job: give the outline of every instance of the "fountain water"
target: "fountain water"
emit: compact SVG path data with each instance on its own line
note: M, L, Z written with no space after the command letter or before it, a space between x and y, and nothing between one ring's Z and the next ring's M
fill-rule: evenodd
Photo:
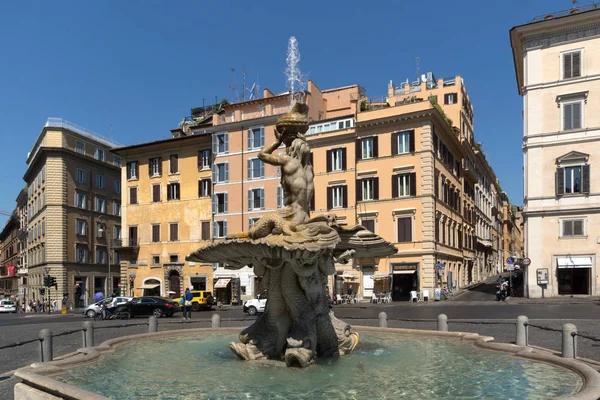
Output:
M287 58L286 57L287 66L285 72L290 91L290 103L292 106L294 102L304 102L304 91L306 83L305 77L301 72L298 66L300 59L300 54L297 39L293 36L291 36L288 41Z

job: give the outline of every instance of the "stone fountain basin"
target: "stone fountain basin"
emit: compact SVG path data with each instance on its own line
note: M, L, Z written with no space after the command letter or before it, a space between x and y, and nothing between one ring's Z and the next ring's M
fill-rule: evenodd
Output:
M44 363L36 363L17 370L14 375L23 381L15 385L15 399L107 399L105 397L53 378L60 375L67 374L74 369L99 362L110 357L121 345L169 339L181 340L185 337L208 335L237 335L241 328L223 328L215 329L199 328L134 335L113 339L92 348L81 349L56 361ZM564 368L577 374L582 379L582 387L578 392L568 397L575 399L600 399L600 374L582 362L558 357L547 351L509 344L493 342L493 338L470 333L433 331L393 328L381 328L357 326L356 331L366 335L380 335L417 338L425 340L429 338L442 339L446 341L459 341L475 347L502 353L506 355L534 362L545 363ZM353 363L352 356L340 358L339 363ZM239 363L239 369L247 368L254 363ZM152 367L147 369L160 372L161 368ZM233 372L225 381L236 376ZM268 371L264 371L264 376L268 378ZM364 366L369 369L378 366ZM403 361L398 358L398 364ZM452 367L451 361L447 366ZM496 371L489 372L497 375Z

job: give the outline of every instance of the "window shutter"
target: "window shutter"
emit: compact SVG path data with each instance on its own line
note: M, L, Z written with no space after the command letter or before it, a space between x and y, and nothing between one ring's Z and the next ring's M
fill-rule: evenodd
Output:
M219 153L218 152L218 143L217 136L213 134L211 137L212 141L212 152L215 154Z
M224 221L223 222L223 236L226 237L228 233L228 221L226 220Z
M212 181L214 182L218 182L217 177L217 169L218 169L216 164L213 164L212 169Z
M449 104L448 98L449 100L449 94L445 94L444 97L444 104Z
M247 161L247 178L248 180L252 179L253 175L252 166L252 161L253 160L249 159Z
M199 180L198 183L198 197L202 197L203 190L202 189L203 185L203 181L201 180Z
M260 136L261 143L258 145L263 146L264 146L265 140L265 134L264 127L259 128L261 129Z
M563 221L563 236L573 236L573 221Z
M361 139L357 139L355 143L355 148L356 160L358 160L362 159L362 141Z
M198 169L201 170L204 166L203 152L202 151L198 151L197 157L197 161Z
M214 195L211 195L212 203L212 213L215 214L217 213L217 201L216 194L212 194Z
M248 192L248 209L250 212L253 208L253 193L252 189L249 189Z
M153 162L153 160L151 157L148 161L148 174L151 178L152 175L153 165L152 166Z
M574 129L578 129L582 128L582 118L581 107L582 105L580 101L579 103L575 103L571 104L572 118L572 124L571 128Z
M571 104L564 104L562 105L563 117L563 130L567 130L572 129L572 121Z
M569 78L572 76L571 61L572 59L571 54L567 54L563 55L563 79Z
M392 151L392 155L397 155L398 153L398 143L399 133L393 133L391 137L392 139L391 145Z
M342 188L342 195L343 199L342 200L342 204L343 208L347 208L348 206L348 192L347 187L345 184Z
M160 185L153 185L153 201L156 202L160 202Z
M374 200L378 200L379 198L379 178L377 177L376 176L373 180L373 184Z
M400 218L398 219L397 220L397 242L404 242L404 218Z
M135 162L135 177L138 178L139 178L139 163L137 162Z
M218 232L218 223L214 222L216 223L213 223L213 238L215 238L219 237Z
M313 165L314 166L313 158L313 154L314 153L310 152L309 157L309 161L310 165Z
M264 177L265 175L265 166L264 162L260 161L260 177Z
M583 165L582 168L582 193L587 194L591 193L590 192L590 166L588 165Z
M362 188L362 184L363 180L356 180L356 202L364 200L363 199Z
M331 161L332 155L332 150L327 150L326 153L326 170L327 172L331 172L332 170L332 159Z
M229 181L229 168L228 163L225 163L225 181Z
M575 52L577 53L572 53L572 77L577 77L581 76L581 53L579 52Z
M392 175L392 180L391 184L392 188L392 198L397 198L399 193L398 186L398 179L399 179L398 175Z
M247 131L248 136L247 139L247 145L248 150L252 149L253 148L252 131L253 130L249 129Z
M225 149L225 152L228 152L229 149L228 144L228 133L225 133L224 135L225 147L224 145Z
M573 235L576 236L582 236L584 235L583 226L583 220L574 220L573 223Z
M373 139L373 158L378 158L378 136L374 136Z
M265 208L265 201L264 188L261 188L260 191L260 208L263 209Z
M172 186L173 185L169 184L167 186L167 199L168 201L173 199L172 192Z
M327 187L327 209L329 210L333 208L332 201L332 192L333 188L331 187Z
M407 242L412 242L412 218L408 217L410 218L405 218L405 227L404 225L405 233L405 238Z
M410 195L412 196L416 196L416 173L411 173L410 176L409 184L410 186Z
M414 153L415 151L415 132L416 131L412 130L410 131L409 132L409 152Z
M283 207L282 206L283 203L282 198L283 200L282 192L282 188L283 187L279 186L277 188L277 208Z
M228 193L224 193L224 212L227 213L228 213Z
M342 148L341 150L342 160L342 170L346 170L347 169L346 152L346 148Z
M210 180L206 179L205 181L207 182L207 191L205 195L208 196L210 196L212 192L212 182Z
M565 174L564 168L558 168L556 174L556 195L558 196L563 195L565 191L564 178L564 172Z

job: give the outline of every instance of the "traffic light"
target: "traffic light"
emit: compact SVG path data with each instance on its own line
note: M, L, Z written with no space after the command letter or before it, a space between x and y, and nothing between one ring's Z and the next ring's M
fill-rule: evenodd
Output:
M56 288L57 288L57 285L56 278L52 276L50 278L50 283L49 281L50 285L48 286L52 286Z
M43 296L45 295L45 288L40 288L39 291L40 295Z
M50 276L46 275L45 277L44 275L43 281L43 285L46 287L50 287Z

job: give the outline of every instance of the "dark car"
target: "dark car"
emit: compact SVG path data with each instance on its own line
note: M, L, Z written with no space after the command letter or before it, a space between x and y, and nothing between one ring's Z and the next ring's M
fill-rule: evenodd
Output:
M171 300L170 299L156 296L148 296L144 297L133 298L126 306L132 317L139 316L145 316L152 315L158 318L164 315L164 316L171 317L174 313L179 311L180 309L179 305Z

